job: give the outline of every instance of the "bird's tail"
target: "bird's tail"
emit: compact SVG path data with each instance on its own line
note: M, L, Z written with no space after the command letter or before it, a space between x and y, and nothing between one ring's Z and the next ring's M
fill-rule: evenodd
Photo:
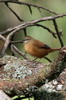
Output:
M58 51L62 48L53 48L49 51L51 52Z

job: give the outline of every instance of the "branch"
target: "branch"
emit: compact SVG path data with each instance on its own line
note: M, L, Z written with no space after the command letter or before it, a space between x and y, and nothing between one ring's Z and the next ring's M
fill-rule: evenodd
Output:
M21 19L16 13L8 4L6 1L5 4L10 10L17 18L19 21L25 21Z
M15 54L17 51L17 55L18 54L24 58L24 59L28 60L24 53L20 52L17 48L17 47L12 44L11 47L11 51ZM14 41L17 42L19 41ZM22 42L22 41L21 40L21 42Z
M40 24L35 24L36 26L41 27L45 29L50 33L54 36L52 37L58 38L56 36L56 32L55 34L52 30L45 26Z
M37 87L37 88L41 86L43 86L41 85L45 82L44 79L51 78L52 74L55 75L53 74L57 75L58 72L59 74L63 71L66 66L66 61L65 63L66 55L66 47L63 47L60 51L59 55L58 56L51 64L47 65L44 64L39 62L40 63L35 64L37 63L33 61L34 62L30 61L30 62L26 60L22 60L19 58L18 58L11 56L5 56L2 58L0 58L0 62L1 60L4 64L5 63L7 64L3 66L1 66L0 77L0 89L4 90L6 93L11 94L14 92L16 94L30 94L31 96L31 89L33 89Z
M52 10L50 10L44 7L42 7L34 4L25 3L26 2L18 1L18 0L0 0L0 3L7 2L7 3L16 3L16 4L25 5L27 6L30 7L31 6L39 9L42 9L47 11L51 13L57 15L57 13L53 12ZM31 10L31 9L30 9ZM31 12L32 12L32 11Z
M11 32L16 28L14 27L12 28L10 28L2 32L0 32L1 35L9 34Z
M33 26L39 22L46 21L53 20L57 18L59 18L65 16L66 16L66 14L60 14L62 15L57 15L48 17L44 17L33 21L27 22L24 23L14 27L11 29L11 28L6 30L5 32L7 33L7 32L11 31L11 32L6 38L6 39L3 50L2 49L1 56L3 56L4 55L10 43L11 39L12 36L17 32L30 26ZM44 27L47 29L49 28ZM3 32L2 33L3 35ZM57 31L57 33L58 33L58 32Z
M0 40L1 40L5 41L6 39L5 40L4 36L0 35Z
M36 98L38 100L45 100L43 99L48 100L66 100L66 67L63 72L59 75L59 77L49 82L47 82L42 86L36 90L32 91L34 98L35 99ZM53 99L50 99L51 98Z
M60 35L60 33L58 29L58 26L56 20L54 18L53 22L57 35L61 45L62 48L64 45Z
M52 20L66 16L66 12L65 14L62 14L53 16L45 17L32 21L28 22L24 22L24 23L19 25L12 28L7 29L6 31L0 32L0 34L6 34L11 32L15 30L17 30L14 32L17 32L27 27L29 27L33 26L38 23L44 21L48 21Z
M15 30L9 34L6 38L6 40L4 44L4 46L0 55L0 57L3 57L10 43L12 37L15 31Z
M30 6L28 6L30 12L32 15L32 10Z

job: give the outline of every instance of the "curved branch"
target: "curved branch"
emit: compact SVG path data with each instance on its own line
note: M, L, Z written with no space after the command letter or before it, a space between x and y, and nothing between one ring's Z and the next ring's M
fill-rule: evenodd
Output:
M32 26L40 22L44 21L48 21L52 20L66 16L66 13L63 14L61 14L53 16L45 17L35 20L28 22L24 22L24 23L19 25L12 28L7 29L6 31L0 32L0 34L3 34L1 35L6 34L7 34L15 30L17 30L15 32L21 31L20 30L25 28L28 27Z
M2 2L13 3L14 3L22 5L31 6L39 9L39 8L47 11L53 14L57 15L57 13L53 12L53 11L48 9L44 7L39 6L37 5L24 2L16 0L0 0L1 4Z
M6 53L5 52L7 49L10 43L11 39L12 36L17 32L21 30L26 28L27 27L33 26L39 22L46 21L55 20L53 19L59 18L65 16L66 16L66 12L65 14L57 15L48 17L44 17L33 21L27 22L24 23L14 27L15 28L10 29L10 31L12 31L6 38L6 43L5 41L4 47L1 53L1 57L2 56Z
M8 4L6 1L5 4L10 10L17 18L19 21L25 21L21 19L16 13Z

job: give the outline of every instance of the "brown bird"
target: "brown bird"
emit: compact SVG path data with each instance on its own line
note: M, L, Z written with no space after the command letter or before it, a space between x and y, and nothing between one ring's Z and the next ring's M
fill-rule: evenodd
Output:
M37 58L41 58L44 57L50 53L56 51L60 50L60 48L51 48L47 45L40 41L35 39L30 36L25 36L23 41L24 43L24 48L27 53Z

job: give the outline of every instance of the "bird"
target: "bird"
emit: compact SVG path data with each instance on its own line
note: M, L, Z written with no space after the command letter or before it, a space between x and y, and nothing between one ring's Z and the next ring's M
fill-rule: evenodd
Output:
M34 37L29 36L25 36L23 39L24 47L25 50L28 54L37 58L42 58L49 54L50 53L57 51L58 51L62 48L52 48L44 43L38 40L33 38Z

